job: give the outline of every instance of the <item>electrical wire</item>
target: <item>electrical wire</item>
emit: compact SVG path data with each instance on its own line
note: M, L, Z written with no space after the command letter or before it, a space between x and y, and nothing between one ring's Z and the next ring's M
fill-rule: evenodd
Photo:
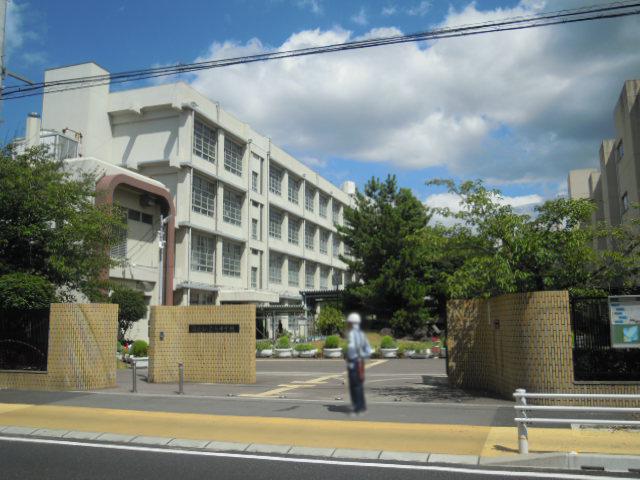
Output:
M193 63L128 71L116 73L37 83L29 86L7 86L2 92L2 98L7 100L60 92L86 88L109 84L117 84L198 71L207 69L220 68L236 65L298 57L396 44L444 39L498 32L535 28L547 26L616 18L640 14L640 1L626 1L586 7L548 12L527 16L513 17L495 21L446 27L411 34L361 40L324 46L272 52Z

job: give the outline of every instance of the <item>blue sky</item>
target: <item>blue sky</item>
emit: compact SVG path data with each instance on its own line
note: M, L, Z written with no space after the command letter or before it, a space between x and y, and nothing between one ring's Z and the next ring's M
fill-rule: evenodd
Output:
M640 76L640 24L637 18L583 24L391 47L204 72L182 78L337 183L351 178L361 185L372 175L397 174L401 185L412 188L420 198L447 205L451 199L426 188L423 181L433 177L482 178L521 205L562 194L568 169L596 165L599 142L613 134L612 111L624 80ZM144 67L345 41L361 37L414 32L441 25L463 24L599 3L593 0L452 1L412 1L244 0L229 2L202 0L61 0L11 0L8 28L8 68L37 81L42 79L45 68L93 60L112 72ZM8 139L23 131L26 113L41 110L40 97L4 102L1 138Z

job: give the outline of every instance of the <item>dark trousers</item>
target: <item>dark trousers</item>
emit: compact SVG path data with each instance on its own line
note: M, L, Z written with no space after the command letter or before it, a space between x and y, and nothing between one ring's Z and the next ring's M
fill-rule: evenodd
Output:
M352 405L355 412L361 412L366 410L366 406L363 383L360 379L356 362L348 362L348 367L349 387Z

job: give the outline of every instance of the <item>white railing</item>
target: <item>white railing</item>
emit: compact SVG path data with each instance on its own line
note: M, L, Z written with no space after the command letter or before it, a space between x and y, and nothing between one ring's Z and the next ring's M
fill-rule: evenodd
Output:
M572 418L554 418L532 417L527 414L531 412L566 412L589 413L599 412L606 413L629 414L640 413L640 408L628 407L557 406L553 405L545 406L527 404L527 399L540 399L573 400L587 399L616 400L636 400L640 402L640 395L636 394L562 394L540 393L530 393L523 389L517 389L514 394L517 404L515 405L516 415L515 421L518 427L518 445L520 454L528 454L528 424L577 424L634 426L640 427L640 421L621 419L617 420L584 418L580 419Z

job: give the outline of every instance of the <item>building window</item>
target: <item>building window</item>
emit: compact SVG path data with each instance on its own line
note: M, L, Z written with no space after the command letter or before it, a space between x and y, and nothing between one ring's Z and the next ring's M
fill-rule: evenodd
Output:
M280 240L282 235L281 232L283 217L281 212L271 207L269 215L269 237Z
M622 213L626 213L628 211L629 207L628 193L626 191L621 198L622 209Z
M320 289L327 289L328 287L329 269L325 267L321 267L320 278Z
M193 233L191 243L191 269L196 271L213 272L214 265L215 242L214 238Z
M110 250L110 254L111 258L124 259L127 257L127 229L126 225L123 227L117 229L116 234L116 238L113 245L111 245ZM122 220L126 223L126 218Z
M300 261L290 258L288 261L288 284L291 286L299 286L299 279Z
M305 248L310 250L314 250L315 231L315 227L308 223L306 223L305 226Z
M325 256L328 252L328 248L329 232L322 230L321 229L320 236L320 247L319 249L321 254L325 254Z
M335 258L339 258L340 252L340 241L337 235L334 232L333 245L332 251L334 259Z
M334 224L339 224L340 216L340 207L339 205L335 205L333 206L332 215L332 219Z
M227 138L225 138L224 147L224 169L238 176L242 176L243 147L230 140Z
M226 189L225 188L223 203L223 221L233 225L240 226L241 224L242 204L243 200L241 195Z
M217 132L200 121L196 120L194 127L194 136L193 153L210 162L214 163L216 158L216 154Z
M315 288L315 266L311 263L307 262L305 272L305 288L309 288L311 289Z
M289 216L288 227L288 242L295 245L299 245L299 239L300 221L292 216Z
M258 220L256 219L252 219L252 226L251 235L253 240L258 240Z
M280 196L282 195L282 182L283 174L282 170L278 168L273 165L270 165L269 172L269 191L274 194Z
M314 212L314 203L315 191L307 185L305 189L305 209L311 212Z
M214 182L209 181L199 176L195 175L193 177L192 194L192 209L194 212L204 214L213 218L215 209L214 205L215 195L215 186Z
M258 268L256 267L252 267L251 270L251 288L256 289L258 288Z
M324 218L327 218L327 214L329 199L327 196L321 194L319 197L319 215Z
M212 305L215 303L214 298L214 294L211 292L197 291L191 290L190 295L189 293L190 299L190 305Z
M259 175L257 172L253 171L252 172L252 190L255 192L259 192Z
M271 252L270 251L269 258L269 279L270 283L277 284L282 284L282 259L281 255Z
M141 222L144 223L152 225L153 223L153 216L149 214L143 213L141 213Z
M242 246L239 244L227 241L223 241L222 264L222 274L226 276L236 277L240 277L241 269Z
M288 181L288 200L293 203L297 205L299 202L299 192L300 182L289 174Z

